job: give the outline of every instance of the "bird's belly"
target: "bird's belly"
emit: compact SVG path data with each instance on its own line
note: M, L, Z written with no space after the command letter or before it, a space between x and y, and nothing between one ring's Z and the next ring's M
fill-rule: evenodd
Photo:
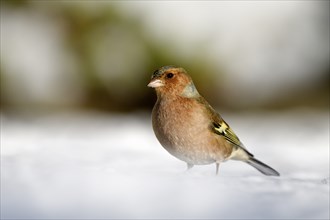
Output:
M223 150L223 143L219 140L219 136L213 133L210 129L210 120L206 113L204 108L199 108L198 102L189 102L190 104L183 105L179 102L177 103L173 102L169 103L157 101L157 102L153 110L152 119L153 128L157 138L163 147L171 154L179 159L191 164L199 165L208 164L224 160L228 153Z
M167 132L167 129L154 128L157 137L162 146L171 154L177 158L181 160L191 164L200 165L214 163L217 157L215 148L207 142L210 141L205 139L205 133L203 132L208 132L207 128L200 128L195 126L193 129L186 128L185 130L178 130L181 132Z

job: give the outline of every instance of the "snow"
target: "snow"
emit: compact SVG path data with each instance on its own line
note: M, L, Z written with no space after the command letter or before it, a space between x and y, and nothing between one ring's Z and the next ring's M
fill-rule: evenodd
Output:
M305 109L284 112L236 114L226 113L222 115L236 132L247 147L257 158L275 168L281 173L281 177L270 177L264 176L244 163L233 161L220 164L220 175L215 176L215 165L196 166L187 173L185 164L170 155L160 146L153 133L149 114L139 113L132 115L118 115L94 113L68 113L30 117L16 116L2 113L1 118L1 218L31 218L35 219L54 218L72 218L87 219L107 218L128 219L132 218L153 219L166 218L209 219L329 219L329 113Z

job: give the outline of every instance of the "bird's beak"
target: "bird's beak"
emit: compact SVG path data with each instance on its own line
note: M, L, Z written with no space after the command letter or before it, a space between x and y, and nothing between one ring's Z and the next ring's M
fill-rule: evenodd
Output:
M159 79L153 79L155 80L151 80L149 84L146 86L154 88L164 86L164 83Z

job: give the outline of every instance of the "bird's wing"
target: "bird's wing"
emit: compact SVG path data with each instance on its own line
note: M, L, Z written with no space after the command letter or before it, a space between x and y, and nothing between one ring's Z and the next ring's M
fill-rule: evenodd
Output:
M237 146L245 148L243 146L243 145L237 136L234 132L224 120L219 120L219 122L212 122L212 131L217 134L224 137L226 140L233 144Z
M244 145L242 143L234 132L230 127L222 118L211 106L201 95L197 100L200 103L205 107L208 115L211 121L210 126L211 130L216 134L222 136L226 140L235 146L244 149L244 151L248 152ZM247 153L251 155L253 154Z

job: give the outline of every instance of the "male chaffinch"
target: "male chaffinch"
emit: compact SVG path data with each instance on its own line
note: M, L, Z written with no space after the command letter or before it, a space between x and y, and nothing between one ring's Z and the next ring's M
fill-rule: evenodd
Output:
M216 163L216 174L218 174L219 168L219 164L230 159L242 161L252 166L265 175L276 176L280 175L277 171L258 160L246 149L234 132L222 118L208 103L198 92L191 78L183 68L171 66L164 66L154 72L151 80L148 86L156 89L157 100L152 112L152 121L153 129L157 138L163 147L171 154L181 160L186 162L189 169L196 165L200 165Z

